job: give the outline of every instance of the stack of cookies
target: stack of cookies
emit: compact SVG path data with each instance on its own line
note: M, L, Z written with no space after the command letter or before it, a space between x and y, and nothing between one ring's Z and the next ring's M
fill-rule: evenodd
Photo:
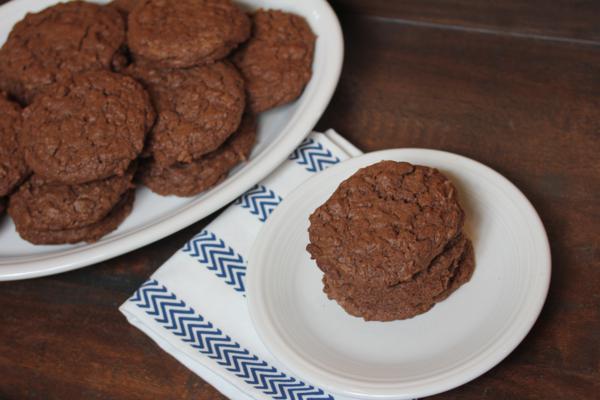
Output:
M163 195L192 196L213 186L226 177L230 170L249 155L256 135L255 114L292 101L297 98L310 78L315 38L307 23L301 17L277 11L259 10L250 18L231 2L219 0L130 1L114 3L127 17L127 42L133 61L123 72L142 82L151 95L158 117L156 124L150 135L147 148L148 158L141 163L139 177L140 181L156 193Z
M456 189L446 177L435 169L403 162L383 161L360 170L339 185L331 197L310 216L309 239L307 249L323 273L324 291L330 299L337 301L349 314L369 320L387 321L410 318L427 311L470 279L474 269L474 255L471 242L463 232L464 213L458 201Z
M256 114L297 99L310 79L315 37L303 17L277 11L259 10L250 17L229 0L118 0L106 6L77 1L55 5L35 14L29 14L14 27L0 53L0 104L0 213L4 208L4 198L9 196L8 210L21 236L30 242L47 244L97 240L117 227L132 209L135 181L162 195L193 196L225 179L231 169L249 156L256 137Z
M1 177L2 195L10 195L8 210L20 235L34 244L72 243L82 241L93 241L116 228L129 214L134 200L133 181L136 161L144 146L146 136L153 124L155 117L149 96L143 87L132 78L116 74L109 70L113 59L125 40L124 22L117 11L89 3L76 2L54 6L36 14L29 14L14 27L0 52L0 84L10 97L27 106L23 111L4 94L1 100L3 109L10 108L19 116L3 121L2 146L9 161Z
M154 112L147 93L135 79L105 71L89 71L51 85L52 90L42 91L23 112L23 125L20 136L20 147L25 161L34 174L10 197L9 212L21 237L35 244L71 243L96 240L117 227L131 211L135 193L132 182L135 170L135 161L143 149L146 134L154 122Z

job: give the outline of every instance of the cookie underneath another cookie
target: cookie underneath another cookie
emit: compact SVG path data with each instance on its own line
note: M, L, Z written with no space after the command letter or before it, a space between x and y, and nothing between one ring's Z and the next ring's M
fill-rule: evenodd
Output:
M210 63L224 58L236 46L247 39L250 33L250 22L245 13L229 0L141 0L139 4L131 10L128 20L128 45L137 60L145 60L163 68L181 68Z
M252 15L253 29L252 38L235 52L232 59L241 72L245 80L249 106L253 112L258 113L290 102L298 98L311 77L315 42L316 38L305 19L298 15L274 10L260 10Z
M324 291L330 299L334 300L350 314L367 320L388 321L411 318L427 311L437 303L445 299L453 292L470 279L474 269L474 256L472 244L466 237L460 237L447 249L434 259L430 266L425 270L418 273L411 280L387 287L381 287L367 282L358 284L351 281L346 281L327 275L323 276Z
M72 244L84 241L90 243L98 241L101 238L114 230L125 220L130 213L132 209L135 197L135 189L130 189L123 195L121 199L108 215L99 221L93 224L79 228L63 230L35 230L21 229L17 224L17 231L22 238L34 244Z
M156 123L150 134L147 149L153 156L157 163L164 167L180 162L189 162L217 149L238 128L245 106L245 98L243 81L237 70L228 62L217 62L209 65L182 69L158 69L137 63L125 72L142 82L150 94L158 115Z
M230 170L248 157L253 147L256 135L256 122L253 116L246 114L242 119L239 129L217 150L189 163L180 163L167 167L162 167L153 160L149 159L142 162L138 176L141 183L147 186L154 192L161 195L174 195L184 197L193 196L214 186L226 178Z
M68 184L78 184L105 178L114 175L122 175L127 169L132 161L138 157L144 145L146 134L153 124L155 116L148 94L139 83L130 77L104 71L98 71L77 75L65 82L52 86L50 90L39 95L36 99L23 113L23 127L21 144L26 162L35 173L46 180Z
M35 175L20 187L18 191L10 197L9 213L20 230L51 231L80 228L97 222L105 217L119 201L124 193L133 187L132 179L136 168L132 166L123 176L115 176L105 179L77 185L71 185L47 183Z
M0 92L0 197L10 194L16 186L20 184L26 177L29 173L29 169L26 164L21 150L19 146L18 141L22 128L21 109L17 104L8 100L4 94Z

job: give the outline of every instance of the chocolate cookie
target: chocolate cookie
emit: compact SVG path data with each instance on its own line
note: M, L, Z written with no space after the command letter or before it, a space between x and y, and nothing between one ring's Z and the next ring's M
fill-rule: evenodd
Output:
M428 268L418 273L410 280L392 286L382 287L366 282L358 284L354 282L325 275L323 279L324 291L330 299L337 301L349 314L369 320L387 321L411 318L429 310L438 302L443 300L459 287L470 279L474 269L474 256L471 242L466 238L460 235L448 248L435 258Z
M65 82L53 85L51 89L37 97L35 102L23 111L24 124L21 143L27 164L38 175L46 180L68 184L77 184L105 178L114 175L122 175L127 169L131 161L139 155L143 147L146 134L154 122L154 112L148 95L141 85L132 78L105 71L96 71L77 75Z
M321 270L331 276L363 282L369 282L389 286L411 279L414 275L428 267L433 259L442 252L446 245L461 232L464 216L458 201L456 190L450 181L435 169L391 161L383 161L360 170L340 184L331 197L310 216L310 243L307 248Z
M292 101L299 97L304 87L311 78L315 42L316 38L306 21L302 17L289 13L272 10L259 10L252 16L253 26L252 38L240 48L233 56L233 61L240 70L246 82L250 108L256 113L262 112L272 108Z
M163 195L173 195L185 197L195 195L210 188L226 178L230 170L239 163L247 158L251 151L256 137L256 126L254 117L245 115L238 131L229 138L226 143L216 150L190 163L180 163L164 168L152 160L145 160L140 167L139 180L154 192Z
M97 222L104 218L115 206L125 192L133 187L132 180L135 168L131 167L124 176L115 176L105 179L77 185L54 184L45 182L35 175L19 188L17 192L11 196L9 209L9 213L20 230L51 231L80 228Z
M18 143L18 139L21 133L21 126L22 124L20 107L17 104L7 100L4 94L0 92L0 197L7 195L28 175L29 171L24 159Z
M35 14L27 14L25 18L15 25L6 42L0 51L0 86L7 90L24 102L29 103L36 94L51 84L83 71L109 68L114 54L125 41L124 21L120 14L114 9L85 2L76 1L65 3L60 3Z
M240 43L246 40L250 33L250 22L247 16L229 0L142 0L140 5L134 8L129 15L127 41L136 59L145 59L162 68L180 68L209 63L223 58Z
M238 128L245 105L243 81L236 69L229 62L219 62L208 65L186 69L158 70L138 63L127 71L130 75L138 79L148 89L158 114L157 122L150 135L148 149L158 164L164 167L180 162L190 162L194 159L215 150Z
M96 223L79 228L60 230L33 230L23 229L18 225L16 226L19 234L23 239L35 244L60 244L75 243L83 241L90 243L97 241L102 237L116 229L126 218L130 213L132 209L135 196L135 190L131 189L123 195L121 199L108 215Z

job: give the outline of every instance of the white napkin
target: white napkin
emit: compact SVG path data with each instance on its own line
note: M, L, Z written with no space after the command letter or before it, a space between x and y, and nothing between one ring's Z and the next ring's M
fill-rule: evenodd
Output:
M309 400L334 399L333 395L293 375L270 354L255 332L246 307L245 288L246 261L256 235L272 211L288 193L317 172L341 161L362 154L359 150L331 129L324 134L313 132L276 171L245 193L168 260L119 308L130 323L151 337L160 347L231 399L258 399ZM335 395L338 400L348 399Z

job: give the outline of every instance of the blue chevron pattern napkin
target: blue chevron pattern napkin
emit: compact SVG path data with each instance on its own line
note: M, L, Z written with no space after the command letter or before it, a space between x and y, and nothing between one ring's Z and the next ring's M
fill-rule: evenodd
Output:
M149 336L163 349L231 399L317 400L334 399L333 395L293 375L273 358L255 333L246 306L245 292L246 260L255 237L271 213L289 192L316 173L345 159L362 153L331 129L326 133L312 133L275 172L243 194L216 219L187 243L153 274L119 309L130 322ZM338 395L334 397L339 400L346 400Z

